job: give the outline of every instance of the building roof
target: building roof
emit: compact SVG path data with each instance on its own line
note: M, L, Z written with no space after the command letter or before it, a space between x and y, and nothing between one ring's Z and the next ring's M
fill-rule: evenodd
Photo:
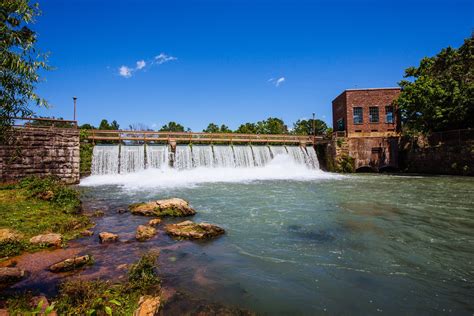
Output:
M333 102L340 96L347 92L354 91L364 91L381 90L401 90L401 88L399 87L381 87L377 88L362 88L346 89L336 97L333 101Z

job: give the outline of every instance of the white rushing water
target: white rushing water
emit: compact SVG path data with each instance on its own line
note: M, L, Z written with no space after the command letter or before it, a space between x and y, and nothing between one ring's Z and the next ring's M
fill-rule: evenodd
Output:
M91 169L91 173L96 175L107 174L117 174L119 170L119 146L115 145L98 145L93 147L93 152Z
M120 145L97 145L93 151L92 176L83 180L82 183L87 185L119 183L133 183L137 185L182 185L205 182L229 182L263 180L296 179L300 180L334 178L334 175L320 171L317 156L313 147L288 146L242 145L177 145L174 156L167 145Z
M144 150L144 145L122 145L120 151L120 174L135 172L139 171L144 169L145 165Z
M147 167L150 168L161 168L169 165L169 155L168 146L166 145L147 145L146 147Z

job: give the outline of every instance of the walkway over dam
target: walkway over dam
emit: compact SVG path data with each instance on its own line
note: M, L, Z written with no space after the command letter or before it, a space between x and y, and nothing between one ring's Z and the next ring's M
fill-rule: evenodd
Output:
M87 139L93 142L100 141L116 142L129 141L135 141L147 143L167 143L172 145L176 144L199 143L236 143L255 144L259 143L266 144L290 144L311 145L326 142L322 136L300 135L276 134L250 134L228 133L183 132L166 132L144 131L114 130L87 130Z

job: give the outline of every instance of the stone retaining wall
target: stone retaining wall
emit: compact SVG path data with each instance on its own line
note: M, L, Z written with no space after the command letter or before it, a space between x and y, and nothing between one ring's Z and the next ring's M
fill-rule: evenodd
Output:
M79 168L80 164L79 137L79 130L75 129L45 128L21 128L14 131L8 144L0 145L0 178L2 182L13 181L29 175L43 176L52 175L56 176L65 183L70 184L79 183Z

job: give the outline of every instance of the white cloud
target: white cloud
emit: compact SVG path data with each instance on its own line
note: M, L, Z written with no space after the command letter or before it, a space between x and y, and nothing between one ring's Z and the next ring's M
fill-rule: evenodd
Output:
M119 69L119 75L125 78L130 78L132 75L132 69L128 68L130 67L125 66L121 66Z
M284 77L280 77L278 78L271 78L267 81L271 83L276 87L279 87L281 84L285 82L286 78Z
M125 78L131 78L134 73L135 72L143 70L146 68L150 67L153 65L159 65L172 61L177 60L177 58L173 56L167 55L164 53L160 53L160 54L156 56L151 60L147 61L143 60L138 60L135 67L129 67L124 65L119 68L119 75Z
M166 55L165 53L160 53L159 55L155 56L155 63L157 64L161 64L172 61L177 60L177 58L173 56Z
M141 61L137 61L136 64L136 70L140 70L144 68L146 66L146 62L143 60L139 60Z

